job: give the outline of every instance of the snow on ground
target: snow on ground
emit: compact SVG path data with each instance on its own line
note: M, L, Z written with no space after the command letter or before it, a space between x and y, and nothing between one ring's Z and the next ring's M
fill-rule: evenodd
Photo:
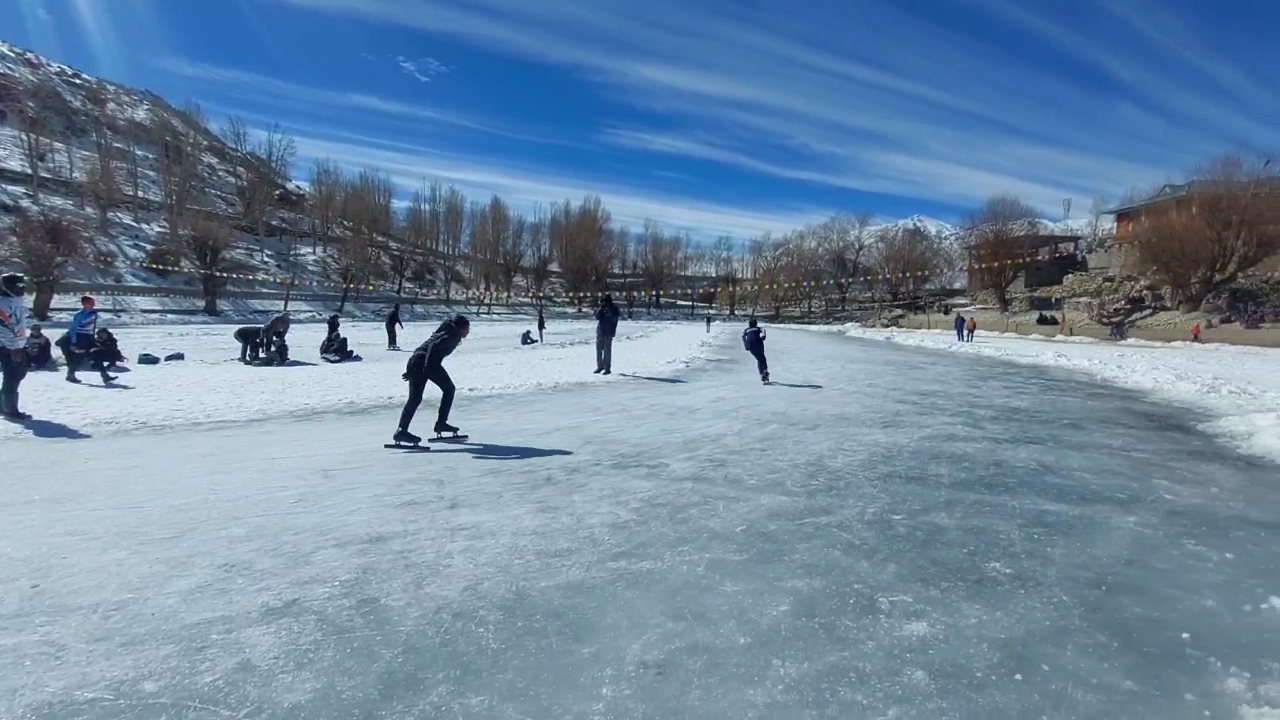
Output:
M238 362L239 345L233 338L234 326L156 326L119 328L116 332L122 351L131 361L116 383L105 387L93 371L81 371L82 385L67 384L61 372L32 372L22 384L22 407L39 421L31 426L36 434L83 433L92 435L108 429L170 428L176 425L234 422L301 416L334 410L353 412L385 409L389 436L406 391L401 376L410 351L429 336L436 323L419 321L398 331L402 352L388 352L382 323L353 323L342 326L351 346L364 360L334 365L320 361L317 351L326 331L323 324L294 324L288 336L292 367L249 367ZM470 336L446 363L460 395L504 393L603 380L594 371L594 323L583 321L551 321L545 345L521 347L517 339L524 329L534 329L532 318L526 324L475 320ZM709 354L709 336L700 323L622 322L614 348L615 372L659 377L681 369ZM185 361L138 367L132 362L141 352L163 357L176 350L185 354ZM24 425L0 423L0 440L33 432Z
M1067 369L1084 373L1093 379L1152 394L1164 400L1211 414L1204 427L1226 438L1246 452L1280 463L1280 350L1219 344L1157 343L1134 340L1117 343L1082 337L1025 336L1000 333L979 333L972 344L957 342L953 331L863 329L855 325L805 327L809 330L842 333L855 338L882 340L899 344L1003 359L1019 363Z
M462 387L453 417L473 441L416 454L381 449L400 406L402 353L386 353L377 326L350 329L368 362L342 366L249 368L221 361L233 351L205 328L129 328L130 351L181 349L204 357L124 375L132 391L68 386L56 377L33 377L31 410L77 426L92 438L5 437L0 490L0 658L0 717L165 719L532 718L1264 718L1279 705L1280 587L1274 571L1280 512L1272 465L1239 455L1196 428L1189 414L1124 390L1015 364L994 377L988 358L957 355L941 374L936 353L775 327L768 338L775 387L761 386L731 324L707 334L697 324L625 323L612 378L592 376L590 326L554 323L551 345L516 349L516 327L479 324L448 365Z

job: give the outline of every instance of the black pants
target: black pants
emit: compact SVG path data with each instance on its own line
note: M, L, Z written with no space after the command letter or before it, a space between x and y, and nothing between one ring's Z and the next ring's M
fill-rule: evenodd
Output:
M395 325L387 325L386 330L388 341L388 347L394 347L398 346L397 339L397 333Z
M763 349L754 349L749 351L752 356L756 359L758 371L761 376L765 375L768 371L768 366L766 357Z
M3 380L0 384L0 396L4 397L4 409L8 411L17 411L16 405L11 408L9 404L12 398L16 397L20 383L25 377L28 371L25 362L20 362L14 359L10 350L6 348L0 347L0 371L3 375Z
M446 370L440 365L432 367L425 367L419 373L409 373L409 395L400 418L399 429L407 430L413 419L422 400L427 382L432 382L440 388L442 394L436 423L447 423L456 389Z
M957 338L960 341L964 343L965 339L964 335L965 331L962 326L961 328L956 328Z

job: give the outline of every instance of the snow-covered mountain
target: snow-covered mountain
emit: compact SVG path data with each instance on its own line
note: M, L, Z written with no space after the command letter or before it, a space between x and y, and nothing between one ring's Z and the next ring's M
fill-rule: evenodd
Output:
M915 215L902 219L882 222L871 226L872 231L902 227L912 227L920 229L945 240L956 240L963 232L964 228L960 225L950 223L924 215ZM1092 218L1075 218L1055 221L1040 219L1039 229L1046 235L1078 235L1084 237L1090 236L1094 231ZM1105 217L1099 229L1104 232L1110 227Z

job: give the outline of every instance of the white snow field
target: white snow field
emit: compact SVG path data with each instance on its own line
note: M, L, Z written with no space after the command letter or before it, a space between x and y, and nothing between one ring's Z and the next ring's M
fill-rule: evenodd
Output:
M549 347L515 348L521 325L480 323L447 364L460 388L453 418L473 442L414 453L383 449L400 409L404 353L385 352L377 325L348 329L365 363L252 369L232 362L231 328L124 328L118 334L127 353L185 350L187 362L132 370L125 390L70 386L51 373L24 383L24 405L46 423L4 427L0 514L0 717L28 719L673 718L1275 718L1280 706L1280 500L1273 463L1241 453L1198 426L1209 417L1063 371L798 330L770 329L769 354L776 386L761 386L732 325L624 323L611 377L594 377L589 325L555 322ZM295 356L311 361L322 330L305 324L290 331ZM415 428L428 429L437 396L429 391ZM407 348L431 328L417 324L401 334Z

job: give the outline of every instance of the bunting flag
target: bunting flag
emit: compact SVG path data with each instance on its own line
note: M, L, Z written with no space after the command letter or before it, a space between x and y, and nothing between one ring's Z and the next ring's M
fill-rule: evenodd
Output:
M884 274L871 274L852 276L841 279L803 280L771 283L745 282L730 284L717 283L695 286L679 290L650 292L646 290L622 291L632 297L682 297L695 298L699 295L800 289L837 287L901 279L926 277L1015 265L1023 265L1077 254L1068 252L1058 252L1012 260L945 267L931 270ZM213 272L213 276L228 279L262 282L285 287L312 289L352 290L374 292L392 290L370 283L349 284L345 285L317 280L282 278L264 274ZM532 302L543 301L583 302L594 297L599 293L555 292L530 292L512 295ZM473 291L449 298L470 303L494 302L507 296L505 292L489 291ZM205 274L196 268L140 262L136 266L155 271L178 273ZM437 292L417 296L425 299L443 299L443 293ZM103 294L129 294L123 292ZM157 293L164 288L156 288Z

